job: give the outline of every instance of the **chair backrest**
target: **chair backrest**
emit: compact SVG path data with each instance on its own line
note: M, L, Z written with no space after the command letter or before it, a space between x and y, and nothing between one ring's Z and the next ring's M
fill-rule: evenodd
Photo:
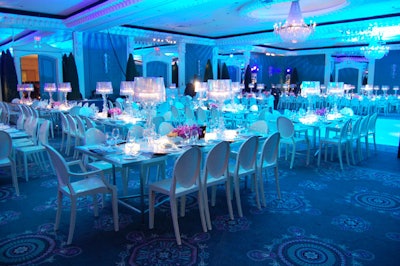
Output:
M340 140L344 140L348 138L347 137L349 132L349 126L351 123L351 119L348 119L343 125L340 130L339 137Z
M106 139L106 135L99 129L95 128L90 128L85 131L85 145L94 145L101 144L105 143Z
M79 136L81 136L83 139L86 129L85 123L84 123L82 118L79 116L75 116L74 119L75 119Z
M198 123L202 124L206 124L207 122L207 114L206 112L203 108L199 107L198 107L196 111L197 117L197 119Z
M85 120L86 126L87 129L92 128L96 128L96 124L93 120L88 117L84 116L83 119Z
M49 120L44 120L40 126L38 132L38 144L43 145L47 145L48 143L49 136L50 122Z
M185 188L188 188L199 182L200 174L201 150L197 147L192 147L179 156L175 162L173 172L173 182L171 182L170 192L175 195L176 186L177 184Z
M16 127L18 130L22 130L24 129L25 117L26 119L25 115L24 115L21 113L18 118L17 120Z
M168 122L165 121L161 123L159 127L159 131L158 129L159 134L163 136L164 135L166 135L171 132L174 128L172 124Z
M131 137L133 137L137 139L139 138L143 138L144 130L144 128L142 126L138 125L133 125L129 128L128 135L132 134Z
M294 126L292 121L288 118L283 116L279 116L277 119L277 128L282 138L292 138L294 135Z
M165 121L165 120L163 116L156 116L152 118L152 124L154 124L155 129L158 134L159 126L160 124Z
M368 122L368 131L371 132L375 132L376 124L378 113L375 113L371 115Z
M255 167L256 160L257 156L258 144L258 139L256 136L252 136L242 143L239 149L236 160L236 164L235 171L238 171L240 166L241 167L245 169L248 170Z
M204 169L202 179L202 184L205 184L208 176L213 176L211 177L218 178L224 176L226 173L228 168L230 152L230 146L228 141L222 141L217 144L209 151L205 160Z
M68 132L69 130L69 125L66 115L64 113L60 112L61 124L63 133L64 132Z
M0 131L0 144L1 142L0 149L0 160L7 158L10 158L11 153L12 149L12 140L10 136L7 132L3 131Z
M172 112L170 111L168 111L163 114L164 121L172 121Z
M72 134L76 134L78 129L77 130L77 125L76 121L72 115L71 114L67 114L66 116L68 124L69 131L70 135L72 132Z
M365 136L367 134L368 130L368 128L370 117L371 116L367 115L363 117L360 124L359 133L360 136Z
M249 126L249 131L251 131L257 133L264 134L268 134L268 125L266 121L264 120L258 120L254 122Z
M352 124L351 128L350 137L352 139L357 139L360 134L360 125L362 121L363 118L361 117L359 118L353 123Z
M263 164L266 163L269 165L272 165L277 163L278 157L280 138L280 134L279 132L275 132L266 139L263 144L262 149L260 165L262 167Z
M188 105L186 105L185 108L185 118L187 122L189 120L194 122L196 120L193 109Z
M69 178L69 170L67 164L65 160L61 154L52 147L48 145L44 145L48 153L53 167L56 173L57 178L58 182L58 186L61 187L67 186L71 189Z
M80 110L82 107L77 105L73 107L69 110L69 114L73 116L79 115Z

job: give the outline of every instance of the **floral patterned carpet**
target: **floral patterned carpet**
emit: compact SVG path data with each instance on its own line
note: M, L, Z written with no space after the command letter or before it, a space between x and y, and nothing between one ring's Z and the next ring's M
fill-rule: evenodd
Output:
M91 198L79 200L77 218L73 244L66 245L69 222L69 201L65 199L60 230L54 233L57 183L52 170L43 171L32 163L29 168L30 181L19 178L21 195L17 197L11 184L9 169L0 169L0 265L219 265L400 265L400 161L397 157L397 147L393 149L382 146L366 160L355 166L346 166L342 172L337 161L321 162L321 166L317 167L315 157L307 167L303 155L298 155L294 169L290 170L288 162L281 158L279 162L279 170L282 199L278 200L271 172L265 186L266 208L257 210L250 184L242 189L243 218L239 218L234 204L235 220L230 221L223 188L218 188L216 207L211 207L212 231L202 232L195 195L187 199L186 217L179 218L183 244L179 248L175 240L168 201L156 208L155 228L149 231L147 214L143 225L140 215L119 205L120 232L113 232L113 226L110 199L106 199L104 208L100 209L98 219L93 216ZM129 183L130 192L138 188L137 170L133 169ZM172 171L172 159L167 169L168 174ZM165 198L158 196L157 201L161 203ZM57 147L59 138L51 142Z

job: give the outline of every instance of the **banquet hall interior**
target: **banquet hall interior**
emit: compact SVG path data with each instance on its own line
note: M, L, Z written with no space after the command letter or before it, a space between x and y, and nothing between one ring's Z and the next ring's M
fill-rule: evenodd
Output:
M0 265L361 265L399 265L400 257L400 38L400 1L396 0L184 0L77 0L61 1L39 0L0 0Z

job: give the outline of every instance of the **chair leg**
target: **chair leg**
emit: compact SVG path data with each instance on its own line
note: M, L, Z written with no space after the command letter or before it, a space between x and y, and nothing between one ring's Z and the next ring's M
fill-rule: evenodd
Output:
M155 192L151 190L149 190L149 229L153 229L154 227L154 221L155 201Z
M13 185L15 189L16 193L17 197L18 196L20 195L18 181L16 167L15 163L12 163L10 167L11 167L12 179Z
M290 165L290 169L292 169L294 164L295 155L296 151L296 146L297 145L293 144L292 151L291 161Z
M28 182L29 179L28 174L28 163L27 156L24 152L23 157L24 170L26 182Z
M177 201L175 197L170 197L170 205L172 218L174 230L175 235L176 239L178 245L181 245L181 240L179 226L178 222L178 218Z
M234 184L235 194L237 207L238 209L238 213L239 217L243 217L243 214L241 206L240 191L239 177L235 177Z
M62 210L62 202L63 194L59 191L58 190L57 197L57 206L56 219L54 228L56 232L58 230L61 216Z
M231 196L231 185L233 183L229 180L227 180L225 184L226 195L228 208L229 214L231 220L234 220L233 211Z
M281 199L281 195L279 181L279 173L277 165L274 169L275 176L276 186L278 197L278 199Z
M207 227L205 213L205 205L203 197L203 193L200 189L198 192L198 200L199 210L200 218L203 230L203 232L207 232Z
M341 171L342 170L343 170L342 155L341 145L339 143L338 146L338 156L340 164Z
M208 230L212 230L212 225L210 215L208 200L208 195L207 188L206 186L203 190L203 194L204 210L206 221L207 226Z
M76 219L76 203L77 205L76 199L75 197L71 197L71 209L70 224L68 237L67 244L68 245L72 243L72 240L74 232Z
M259 181L260 195L262 203L262 206L265 207L266 207L265 193L264 190L264 181L262 173L262 169L260 169L259 174ZM268 174L267 169L266 171L266 180L268 176Z
M117 190L115 186L113 186L111 187L112 199L112 205L113 213L114 229L116 232L119 231L119 222L118 205L118 201Z
M257 179L257 175L254 173L252 176L252 182L254 185L255 194L257 207L260 211L261 210L260 199L258 185L258 183L256 179Z

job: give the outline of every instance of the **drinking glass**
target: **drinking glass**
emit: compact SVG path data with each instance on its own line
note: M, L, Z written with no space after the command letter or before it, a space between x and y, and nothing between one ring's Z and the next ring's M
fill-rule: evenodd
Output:
M197 129L193 129L190 134L191 143L194 144L196 144L199 138L199 133Z
M112 137L114 140L114 146L118 145L117 144L117 143L120 133L118 128L113 128L112 133Z

